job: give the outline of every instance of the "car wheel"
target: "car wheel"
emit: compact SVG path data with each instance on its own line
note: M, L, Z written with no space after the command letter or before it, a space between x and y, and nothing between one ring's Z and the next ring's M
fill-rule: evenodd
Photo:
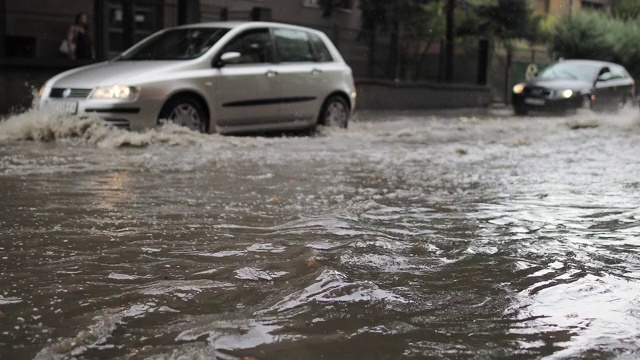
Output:
M524 107L520 106L514 106L514 113L519 116L524 116L528 114L528 109Z
M343 128L347 128L350 112L349 106L342 96L334 95L327 99L321 111L319 122L322 125Z
M194 131L204 132L208 132L208 120L205 114L203 103L191 96L181 95L170 99L163 107L158 118L159 123L163 120L168 121L181 126L184 126Z

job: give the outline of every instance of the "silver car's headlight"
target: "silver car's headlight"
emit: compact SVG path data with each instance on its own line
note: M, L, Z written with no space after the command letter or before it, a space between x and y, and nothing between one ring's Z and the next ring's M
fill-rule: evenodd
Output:
M133 100L137 99L140 91L138 87L127 86L121 85L112 85L110 86L105 86L97 87L93 92L91 96L92 99L102 99Z

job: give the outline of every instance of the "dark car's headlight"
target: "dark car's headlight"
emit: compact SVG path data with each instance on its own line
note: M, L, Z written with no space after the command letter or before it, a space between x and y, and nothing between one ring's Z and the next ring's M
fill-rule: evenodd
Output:
M105 86L97 87L93 92L90 99L102 99L133 100L137 99L140 91L138 87L127 86L121 85L114 85L110 86Z
M573 90L569 89L567 89L560 92L561 97L567 99L572 97L574 93Z
M516 84L512 89L514 94L519 94L523 92L525 87L524 84Z

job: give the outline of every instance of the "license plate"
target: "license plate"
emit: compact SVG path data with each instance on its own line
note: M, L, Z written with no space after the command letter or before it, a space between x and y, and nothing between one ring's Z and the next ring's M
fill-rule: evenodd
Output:
M50 101L45 104L47 109L52 112L58 113L69 114L76 114L78 105L76 101Z
M545 101L544 99L532 98L525 98L524 101L524 103L530 105L543 106L545 105Z

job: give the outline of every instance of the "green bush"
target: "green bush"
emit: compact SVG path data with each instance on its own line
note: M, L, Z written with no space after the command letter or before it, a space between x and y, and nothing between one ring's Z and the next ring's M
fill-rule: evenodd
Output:
M619 63L626 67L635 79L640 79L640 23L637 19L625 20L613 17L609 14L600 12L582 12L562 17L554 27L551 42L551 48L559 57L576 59L577 58L601 60Z

